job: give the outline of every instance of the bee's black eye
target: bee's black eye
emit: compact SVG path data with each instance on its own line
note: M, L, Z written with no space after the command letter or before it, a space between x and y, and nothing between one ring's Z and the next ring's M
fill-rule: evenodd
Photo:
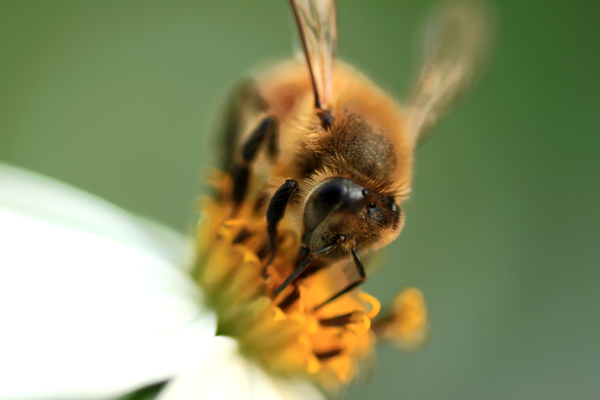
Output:
M369 209L373 209L377 207L376 203L372 202L370 203L369 203L368 207Z
M340 185L326 185L319 191L317 195L318 197L318 201L323 203L324 205L329 206L339 203L346 194L347 192L347 187Z
M342 178L331 178L324 181L313 190L308 197L305 204L304 217L305 228L310 233L332 213L339 209L348 199L349 193L349 186L352 182Z
M362 191L362 195L365 196L367 196L369 194L369 190L367 189L363 189Z

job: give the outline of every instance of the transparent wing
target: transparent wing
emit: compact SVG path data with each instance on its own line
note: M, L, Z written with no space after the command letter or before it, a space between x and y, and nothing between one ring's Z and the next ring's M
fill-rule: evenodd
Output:
M419 78L414 89L407 113L407 129L416 145L423 143L434 126L465 93L477 79L487 61L492 39L492 15L489 9L480 3L450 3L442 6L434 13L427 26L425 34L424 58Z
M337 27L336 6L334 0L289 0L292 8L298 28L301 42L311 76L315 98L315 109L324 110L329 108L331 97L333 58L335 58L337 50Z

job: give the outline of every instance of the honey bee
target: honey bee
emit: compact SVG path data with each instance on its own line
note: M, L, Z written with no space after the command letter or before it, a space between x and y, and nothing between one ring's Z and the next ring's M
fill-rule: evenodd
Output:
M488 36L484 11L474 5L455 4L442 7L431 20L426 37L424 60L410 100L402 106L353 67L337 59L337 20L334 0L290 0L304 59L283 62L264 74L243 83L234 94L228 114L224 137L226 144L224 167L231 172L232 189L230 195L234 217L248 194L250 183L255 175L254 167L259 158L267 167L266 188L270 185L276 190L262 192L266 198L262 211L266 217L270 251L264 270L277 254L278 226L284 217L298 221L297 228L301 243L294 272L272 293L276 296L297 279L344 258L353 259L359 277L319 306L326 304L365 282L367 276L360 256L390 244L400 233L404 224L403 202L410 192L414 151L476 78L485 58ZM255 121L249 129L244 129L244 121Z

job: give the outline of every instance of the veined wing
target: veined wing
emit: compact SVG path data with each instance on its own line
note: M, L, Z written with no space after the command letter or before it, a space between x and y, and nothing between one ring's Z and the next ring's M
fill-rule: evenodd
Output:
M444 5L432 16L426 30L424 62L410 102L407 114L407 127L409 134L416 145L422 144L428 136L434 126L466 92L478 78L488 58L488 51L491 44L492 20L490 11L482 4L458 2Z
M311 77L317 112L329 109L331 98L332 75L333 63L337 50L337 27L336 6L334 0L289 0L291 5L298 28L300 39Z

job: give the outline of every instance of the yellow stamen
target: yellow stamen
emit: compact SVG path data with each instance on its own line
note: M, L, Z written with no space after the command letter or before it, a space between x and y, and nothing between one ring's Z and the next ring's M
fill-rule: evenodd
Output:
M226 196L231 186L228 176L214 175L212 187L217 191L215 198L206 198L201 203L201 220L198 227L197 256L193 277L203 288L207 302L218 313L218 334L234 337L239 341L241 350L275 373L308 375L327 388L351 381L358 372L360 363L372 353L377 334L372 321L381 310L377 299L359 290L355 290L316 310L317 306L339 290L345 279L344 269L351 260L336 263L295 282L275 298L273 292L293 272L300 245L299 235L285 219L280 226L277 255L267 270L267 279L262 272L269 257L268 244L264 211L257 210L251 195L231 219L232 208ZM402 327L414 326L416 331L418 322L411 324L403 322ZM400 306L406 308L408 303L405 298ZM401 312L405 321L408 314Z
M422 292L414 287L409 287L400 292L396 297L393 304L393 311L391 315L380 319L374 322L372 329L376 334L378 340L383 340L388 341L397 347L406 350L415 350L421 348L427 341L429 337L429 331L426 306Z

